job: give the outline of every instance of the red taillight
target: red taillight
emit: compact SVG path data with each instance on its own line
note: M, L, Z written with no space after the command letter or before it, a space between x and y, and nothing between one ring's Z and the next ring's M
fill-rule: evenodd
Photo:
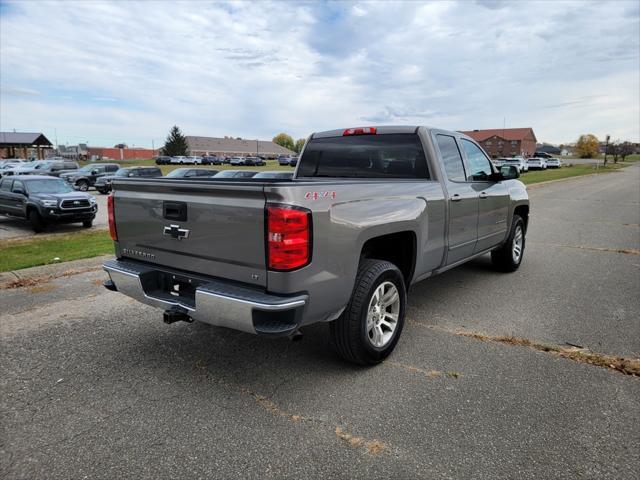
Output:
M108 218L109 230L112 240L116 241L118 240L116 227L114 213L114 198L112 193L107 198L107 204Z
M374 127L361 127L357 128L351 128L344 130L343 135L343 136L362 135L371 135L376 134L376 128Z
M305 266L309 263L311 254L311 211L295 207L267 205L267 252L269 269L282 271L291 270Z

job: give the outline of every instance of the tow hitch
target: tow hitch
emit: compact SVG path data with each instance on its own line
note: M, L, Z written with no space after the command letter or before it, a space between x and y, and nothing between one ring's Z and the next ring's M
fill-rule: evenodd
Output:
M188 323L192 323L193 319L186 313L186 310L176 307L172 307L172 308L164 311L163 315L163 319L164 323L169 324L176 323L174 322L184 321Z

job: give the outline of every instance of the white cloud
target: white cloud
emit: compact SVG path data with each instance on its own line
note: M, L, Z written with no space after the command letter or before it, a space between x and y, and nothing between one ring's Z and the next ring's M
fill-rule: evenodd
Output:
M369 122L430 124L453 129L500 127L506 116L508 126L532 126L542 141L568 142L585 132L637 140L640 133L639 9L636 2L597 3L533 2L330 3L321 5L288 3L118 2L27 2L3 4L0 14L0 128L43 132L68 142L151 144L161 142L172 124L179 124L187 134L268 138L283 130L300 138L315 130L352 126Z

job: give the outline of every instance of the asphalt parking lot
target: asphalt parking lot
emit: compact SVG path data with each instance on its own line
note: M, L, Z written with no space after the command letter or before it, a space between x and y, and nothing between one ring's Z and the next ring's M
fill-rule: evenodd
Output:
M11 218L0 215L0 240L7 239L31 236L33 232L28 221L21 219ZM107 228L108 224L107 213L107 195L103 195L91 189L88 193L95 195L98 205L98 212L94 221L92 228ZM80 223L73 224L59 224L47 226L47 233L57 233L72 232L82 230Z
M640 379L531 348L490 341L497 336L518 336L535 342L585 347L595 352L628 357L640 356L640 164L621 171L530 188L532 213L523 266L515 274L494 273L485 257L415 286L410 293L406 327L397 349L387 362L366 370L343 363L333 354L325 325L308 327L302 341L270 340L201 324L162 324L161 312L100 287L105 275L97 270L22 288L0 290L0 368L1 477L6 478L477 478L636 478L640 467ZM459 331L483 333L487 341L459 335Z

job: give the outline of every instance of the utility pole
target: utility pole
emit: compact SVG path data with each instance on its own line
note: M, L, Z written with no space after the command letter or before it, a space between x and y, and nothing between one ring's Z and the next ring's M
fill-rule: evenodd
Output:
M259 141L260 140L256 139L256 157L260 156L259 155Z
M604 161L604 165L606 168L607 160L607 156L608 148L610 137L610 135L606 135L605 150Z

